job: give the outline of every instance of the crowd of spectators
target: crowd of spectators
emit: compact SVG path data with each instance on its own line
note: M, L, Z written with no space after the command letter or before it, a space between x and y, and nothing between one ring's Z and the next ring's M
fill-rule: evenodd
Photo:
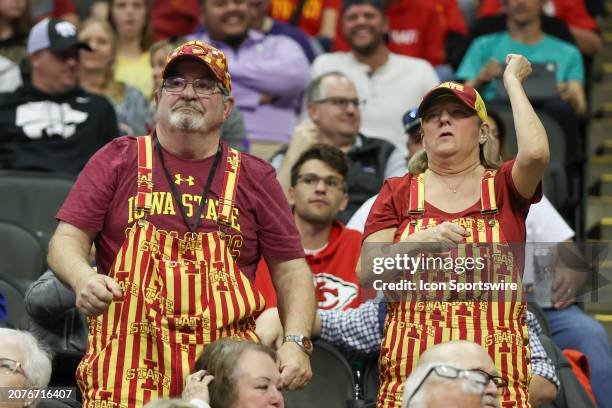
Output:
M588 97L593 57L601 51L603 42L597 25L605 11L599 0L344 0L88 0L0 0L0 169L78 175L94 154L118 136L154 134L168 54L184 41L201 40L224 52L231 80L234 107L221 129L221 138L232 147L271 163L291 211L314 283L318 308L312 334L334 345L349 358L380 353L387 304L379 298L367 300L357 274L365 221L386 179L406 175L409 161L422 149L421 121L416 109L428 91L444 81L457 81L477 88L488 107L492 139L485 147L490 155L505 161L514 157L503 112L512 112L502 78L508 54L522 54L535 66L544 66L540 87L553 76L554 87L544 97L534 92L531 102L538 113L546 114L559 124L567 152L558 165L568 173L571 194L581 195L580 180L584 180L585 128L590 116ZM241 408L249 401L257 406L283 406L275 346L282 342L283 331L269 266L262 258L251 280L265 298L266 308L257 320L257 334L265 346L243 341L221 340L208 347L186 379L183 401L150 402L149 407ZM0 328L0 387L46 387L51 375L49 349L82 353L88 348L86 319L75 307L75 295L49 270L30 287L26 299L32 332L46 344L42 348L29 333ZM467 407L495 407L505 383L484 348L470 342L450 342L427 349L404 387L404 407L436 407L452 401ZM606 383L612 374L612 351L604 329L581 310L573 297L564 296L545 308L552 337L561 348L578 349L589 359L594 397L601 408L612 407L612 394ZM527 242L560 242L574 239L575 220L567 217L567 208L554 206L544 197L527 220ZM541 330L533 314L528 314L534 378L528 389L537 405L553 400L560 386L553 364L538 339ZM7 311L0 291L0 325Z

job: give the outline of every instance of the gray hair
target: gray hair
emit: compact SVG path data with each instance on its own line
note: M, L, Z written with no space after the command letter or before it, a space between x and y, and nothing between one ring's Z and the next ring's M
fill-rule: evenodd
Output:
M51 377L52 367L52 357L50 352L30 333L26 331L4 328L0 328L0 338L6 339L13 338L17 344L21 347L24 352L25 359L21 362L26 378L26 385L29 387L44 388L48 386Z
M322 98L322 92L321 87L322 81L326 78L334 76L339 77L345 78L350 80L346 75L339 71L330 71L319 76L314 79L310 82L306 91L305 99L307 105Z
M403 403L401 408L427 408L427 393L430 388L432 382L461 381L461 391L466 394L482 394L484 387L473 383L470 381L460 377L455 379L450 379L438 376L435 372L431 373L427 379L425 378L429 371L438 366L444 365L453 367L459 370L463 369L454 364L443 362L438 362L434 363L419 365L408 378L404 386ZM424 380L428 384L423 384L416 395L412 396L417 388ZM410 404L408 404L408 400L411 396Z

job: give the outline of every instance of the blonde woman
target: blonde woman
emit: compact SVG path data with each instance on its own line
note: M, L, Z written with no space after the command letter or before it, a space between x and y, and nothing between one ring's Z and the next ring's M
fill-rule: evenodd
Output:
M194 367L195 372L187 377L185 387L182 395L184 399L197 403L202 402L206 404L197 404L203 408L209 404L213 408L284 408L284 401L279 386L281 380L276 353L267 346L249 341L228 338L214 342L207 347L197 360Z
M503 78L512 106L519 150L514 160L499 164L499 153L487 158L485 145L489 143L490 131L485 104L473 87L452 82L441 84L426 95L417 110L422 126L423 150L415 155L409 163L409 174L401 178L391 178L386 181L368 217L364 234L365 242L410 243L425 251L433 245L457 252L458 245L469 244L470 252L494 243L496 251L488 268L472 269L464 275L448 275L442 270L433 270L427 274L419 272L418 279L463 279L478 283L517 279L523 270L508 244L525 242L525 220L530 204L539 201L541 194L541 179L550 156L546 132L525 94L522 84L532 71L529 62L521 55L509 54ZM439 302L425 302L415 298L389 303L379 363L381 384L377 408L399 408L402 403L402 386L415 367L420 355L431 345L446 341L459 339L473 341L485 347L508 386L499 390L503 406L530 408L528 389L530 374L525 302L515 293L499 292L491 299L465 293L467 301L450 302L446 296ZM359 277L364 283L373 281L372 270L363 267ZM514 259L513 266L508 266L508 259Z
M109 20L117 35L117 55L115 71L115 78L139 89L147 99L151 98L153 85L149 51L152 41L150 21L150 6L148 0L111 0Z
M114 106L121 133L139 135L147 133L146 125L148 112L148 104L142 93L137 89L122 82L115 80L114 73L114 66L117 47L116 35L107 21L97 18L90 18L83 22L79 35L80 40L89 44L93 51L80 51L80 73L79 78L81 87L90 92L106 96Z

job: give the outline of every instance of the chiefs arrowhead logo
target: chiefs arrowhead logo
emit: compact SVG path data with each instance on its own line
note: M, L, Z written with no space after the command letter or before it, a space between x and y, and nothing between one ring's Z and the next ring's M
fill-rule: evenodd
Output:
M359 289L357 285L351 282L348 282L334 275L326 273L318 273L313 276L313 278L316 290L318 306L321 309L329 310L334 309L340 310L346 308L358 295Z

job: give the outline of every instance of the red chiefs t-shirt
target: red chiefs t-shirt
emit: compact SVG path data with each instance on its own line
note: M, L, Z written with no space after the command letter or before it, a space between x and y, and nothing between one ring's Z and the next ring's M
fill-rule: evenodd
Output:
M598 30L597 24L593 18L588 12L584 4L584 0L554 0L554 16L561 18L563 20L570 26L596 31ZM498 15L503 12L502 3L500 0L483 0L479 12L479 17L482 17Z
M306 259L312 271L318 305L318 309L331 310L343 310L357 307L363 302L359 281L356 275L356 267L361 251L361 242L362 236L360 232L347 228L336 220L330 232L328 245L321 251L315 255L306 255ZM276 293L266 263L262 260L258 266L255 282L255 286L263 295L266 301L266 308L276 307Z
M513 181L511 173L514 160L501 164L494 178L496 203L499 211L497 217L503 234L508 243L518 243L525 242L526 231L525 226L525 221L530 205L539 201L542 195L541 182L537 187L536 192L530 201L524 198L517 191ZM390 228L397 228L395 234L394 241L398 241L410 220L408 213L410 190L410 174L401 177L391 178L386 180L369 214L365 227L364 238L377 231ZM463 217L480 216L481 207L479 199L474 205L458 213L447 213L425 202L425 216L429 218L436 218L442 220L451 220Z
M135 137L122 137L113 140L96 153L83 170L58 214L57 219L81 228L98 232L95 242L98 271L106 274L125 239L125 229L134 223L133 214L136 192L137 160L137 142ZM222 227L223 231L230 235L230 248L242 272L252 280L261 255L286 260L304 257L301 241L286 199L278 182L273 167L264 161L247 154L241 154L240 170L231 227ZM203 160L183 160L164 150L164 161L188 214L192 225L206 181L214 161L214 156ZM180 238L188 231L165 177L156 149L153 158L153 198L151 214L147 219L159 229L177 232ZM222 192L228 146L222 142L222 157L214 177L208 201L203 211L198 231L211 232L218 229L216 222L218 199Z
M305 0L298 26L298 27L311 36L318 36L321 28L321 19L323 10L327 8L335 9L340 15L342 3L341 0ZM270 16L283 22L290 23L296 8L300 0L271 0L269 12Z
M390 4L387 8L387 13L389 32L388 48L393 52L404 55L425 59L435 66L443 63L445 58L445 51L444 46L447 32L446 19L443 7L437 2L433 2L405 0L398 0L394 4ZM350 51L350 46L343 37L341 16L337 26L337 34L333 47L333 51Z

